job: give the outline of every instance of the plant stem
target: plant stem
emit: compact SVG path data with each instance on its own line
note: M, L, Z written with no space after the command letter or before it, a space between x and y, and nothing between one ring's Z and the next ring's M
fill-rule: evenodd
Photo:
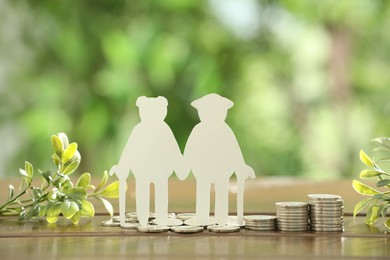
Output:
M26 191L30 188L31 184L31 182L26 189L21 192L21 193L11 200L6 203L0 207L0 211L7 206L12 203L25 194L26 194Z

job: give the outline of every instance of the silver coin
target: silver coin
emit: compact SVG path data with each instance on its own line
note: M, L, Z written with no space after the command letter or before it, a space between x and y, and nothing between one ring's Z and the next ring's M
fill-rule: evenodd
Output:
M175 232L176 233L189 234L194 233L198 233L203 232L204 228L199 226L173 226L175 227L171 227L171 231Z
M326 227L339 227L345 225L342 223L310 223L310 226L313 227L325 228Z
M301 216L278 216L278 218L276 219L280 220L282 219L294 221L295 220L308 219L309 217L309 215L303 215Z
M316 200L318 201L309 200L309 206L310 204L321 205L343 205L344 203L345 202L341 199L332 201Z
M194 218L196 215L196 213L180 213L176 215L176 218L181 220L184 221L188 219Z
M243 218L245 222L272 222L276 220L276 216L264 215L247 215L249 216L244 216L244 218Z
M278 229L282 231L295 232L300 232L309 230L309 228L307 227L296 227L298 228L292 227L278 227Z
M237 216L228 216L227 226L228 225L236 225L236 226L238 225L242 227L246 226L245 225L245 221L242 221L244 222L240 224L239 225Z
M171 218L169 218L165 221L167 222L162 225L167 226L171 226L169 227L175 226L179 226L183 225L183 221L179 219ZM158 225L159 225L162 223L158 223L157 219L152 220L152 223Z
M200 223L196 218L192 218L184 221L184 224L190 226L202 226L204 227L210 225L214 225L215 223L215 218L213 217L209 217L208 219L208 223Z
M221 226L219 225L211 225L210 227L209 225L207 229L211 232L220 233L228 233L239 232L241 228L240 226L230 225Z
M309 214L312 215L317 214L321 215L322 214L331 214L335 215L339 214L343 214L345 212L341 209L342 210L335 210L319 209L314 209L310 210Z
M245 226L245 230L246 229L257 231L271 231L276 230L276 226L270 227L263 227L249 226Z
M311 217L310 222L327 223L338 222L342 222L345 220L342 218L312 218Z
M260 227L271 227L276 226L276 222L271 223L267 223L251 222L247 222L246 221L245 226Z
M140 232L149 233L160 233L169 231L171 229L167 226L149 225L145 225L147 226L140 226L136 229Z
M335 204L331 205L333 204L310 204L309 207L309 209L316 208L334 209L343 209L344 207L344 205L342 204L337 205Z
M138 220L137 219L133 219L131 218L125 217L125 222L134 223L138 223ZM113 222L120 222L120 216L113 216L112 219Z
M114 222L111 220L105 220L101 222L101 225L107 227L120 227L120 223L118 222Z
M342 197L338 195L330 194L308 194L307 197L311 200L335 200L342 199Z
M291 228L299 228L297 229L302 228L308 228L308 224L304 224L288 225L284 225L286 224L280 225L278 224L277 226L279 229L284 228L290 229Z
M321 232L343 232L344 230L344 228L343 227L340 227L336 228L311 228L312 231Z
M138 220L137 212L128 212L130 213L126 213L126 217L131 219ZM149 220L155 219L155 213L153 212L149 212Z
M137 228L141 225L138 223L126 223L120 226L122 229L128 229L137 230Z
M276 224L281 225L303 225L308 223L308 220L296 221L285 221L281 220Z
M276 202L275 204L277 208L304 208L308 206L308 203L306 202Z

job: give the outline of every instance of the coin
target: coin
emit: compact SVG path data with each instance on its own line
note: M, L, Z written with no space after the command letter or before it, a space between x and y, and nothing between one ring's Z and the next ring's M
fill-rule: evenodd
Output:
M140 232L149 233L160 233L169 231L171 229L167 226L149 225L145 225L147 226L140 226L136 229Z
M343 227L331 228L320 228L316 227L318 228L311 228L312 231L321 232L343 232L344 230L344 228Z
M307 195L309 199L310 200L317 201L315 200L324 201L332 201L342 199L341 196L332 194L309 194Z
M275 204L277 208L304 208L308 206L308 203L304 202L276 202Z
M176 233L189 234L194 233L198 233L203 232L204 228L199 226L173 226L175 227L171 227L171 231L175 232Z
M105 220L101 222L101 225L107 227L120 227L120 223L118 222L114 222L110 219L111 220Z
M180 213L176 215L176 218L181 220L184 221L188 219L194 218L196 215L196 213Z
M306 227L279 227L277 228L281 231L297 232L304 231L306 231L310 228Z
M164 224L166 226L179 226L183 225L183 221L179 219L172 218L168 218ZM155 219L151 221L153 222L151 223L158 225L160 224L158 223L157 219Z
M137 213L138 212L129 212L131 213L126 213L126 217L131 219L135 219L138 220ZM154 219L155 219L155 213L153 212L149 212L149 220Z
M276 230L276 226L269 227L265 227L249 226L245 226L246 229L257 231L271 231Z
M141 225L138 223L126 223L120 226L122 229L130 229L137 230L137 228Z
M267 222L265 221L273 222L277 219L276 218L275 216L265 215L247 215L249 216L244 216L244 218L243 218L245 222Z
M184 224L190 226L203 226L214 225L215 223L215 218L213 217L209 217L208 219L208 223L206 224L201 224L196 218L192 218L184 221Z
M218 225L211 225L210 227L209 225L207 229L211 232L220 233L226 233L239 232L241 228L239 227L241 226L230 225L226 225L222 226Z

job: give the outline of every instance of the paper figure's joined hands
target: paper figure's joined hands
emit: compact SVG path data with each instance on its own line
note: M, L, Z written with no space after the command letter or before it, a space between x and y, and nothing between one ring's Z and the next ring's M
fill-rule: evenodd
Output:
M250 166L246 165L234 133L226 123L227 110L233 106L233 102L216 94L209 94L191 103L198 111L201 122L194 127L188 139L183 157L171 130L164 120L167 114L167 100L163 97L151 98L139 97L136 104L139 108L141 122L137 124L131 133L118 164L111 168L110 174L116 173L120 181L120 215L121 225L125 224L125 194L126 180L130 171L134 174L136 181L136 209L139 221L142 226L147 224L149 213L149 187L152 182L155 186L155 202L156 220L159 225L166 225L168 218L168 179L174 171L180 180L185 180L191 169L197 181L196 218L200 224L207 225L210 211L210 188L213 183L216 191L215 213L216 223L222 225L227 224L228 214L228 195L229 179L234 172L237 176L238 191L237 196L237 206L238 224L242 224L244 183L248 177L255 178L254 171Z

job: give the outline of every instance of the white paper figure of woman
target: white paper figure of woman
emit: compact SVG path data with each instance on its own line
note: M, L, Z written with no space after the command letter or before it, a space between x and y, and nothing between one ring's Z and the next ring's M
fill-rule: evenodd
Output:
M196 179L196 218L200 225L208 225L210 206L210 192L211 184L214 184L215 190L215 219L217 224L223 225L227 224L228 218L228 197L229 179L235 173L237 177L238 190L237 195L237 207L238 223L242 224L243 206L243 188L244 182L248 177L255 178L254 170L246 164L243 158L239 145L233 132L225 121L227 114L227 110L233 106L233 102L217 94L209 94L201 98L192 102L191 105L197 109L201 122L194 127L190 135L185 148L184 155L186 162L191 169Z
M180 180L184 179L187 173L183 168L183 158L176 140L170 128L164 120L167 114L167 107L168 103L165 97L149 98L143 96L138 98L136 104L139 109L139 113L141 121L135 127L131 133L117 166L111 171L116 173L121 183L125 183L130 170L134 174L136 181L136 208L138 219L141 225L147 225L149 216L150 190L150 184L153 183L155 188L155 202L156 222L160 225L166 225L168 217L168 179L175 170ZM120 185L120 213L121 225L125 224L125 185Z

